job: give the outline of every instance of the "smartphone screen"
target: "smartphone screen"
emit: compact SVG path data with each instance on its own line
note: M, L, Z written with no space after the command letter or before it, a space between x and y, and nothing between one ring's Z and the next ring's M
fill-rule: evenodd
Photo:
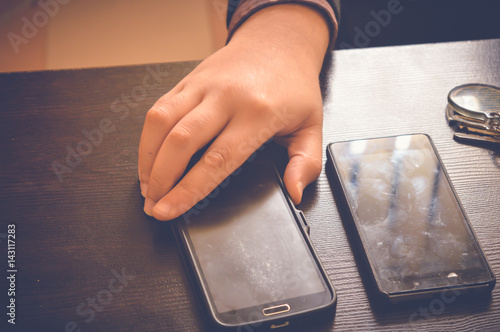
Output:
M220 321L227 324L234 324L261 320L269 316L284 314L291 314L322 307L333 302L334 294L312 251L303 229L292 209L281 187L274 168L267 162L252 162L245 165L228 179L225 187L221 185L220 190L214 192L197 212L189 214L189 219L182 221L181 227L203 286L213 310Z
M374 139L332 143L328 149L364 249L380 291L385 294L394 294L404 292L414 292L442 288L479 285L494 286L494 276L478 243L471 229L465 214L428 136L420 134Z

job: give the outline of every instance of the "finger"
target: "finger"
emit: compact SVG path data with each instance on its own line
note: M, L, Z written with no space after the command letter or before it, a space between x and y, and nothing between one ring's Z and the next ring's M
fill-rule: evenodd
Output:
M169 220L177 217L191 208L209 194L225 179L246 161L252 153L272 136L262 134L259 139L253 141L249 141L248 137L256 137L259 127L255 126L253 128L245 127L231 123L212 144L199 161L166 196L161 199L153 208L153 216L159 220Z
M288 148L289 161L285 171L283 180L289 194L295 204L300 204L304 188L318 177L321 172L322 166L322 133L321 126L315 126L309 128L303 129L290 138Z
M184 172L192 156L200 149L207 144L222 131L229 119L229 113L223 111L220 107L220 103L208 100L203 102L199 105L176 124L165 139L157 155L150 175L149 186L146 199L151 200L145 206L146 213L151 213L150 209L154 203L158 201L169 192Z
M145 122L149 120L148 115L148 113L158 105L163 104L159 101L162 100L164 104L166 101L170 99L174 99L173 97L176 95L173 90L177 90L177 86L164 95L158 100L155 103L148 111L145 118L142 132L141 133L141 138L139 148L138 169L139 180L142 181L141 174L141 167L142 169L144 163L141 157L142 154L141 151L143 149L145 136L145 132L146 132L150 131L145 129L150 127L150 123ZM157 122L152 122L155 123Z
M163 142L170 131L182 117L198 105L201 101L201 95L197 95L183 91L179 93L175 94L168 93L158 100L152 108L148 111L143 128L139 149L138 167L139 177L141 184L141 193L145 196L147 192L150 174L157 154Z

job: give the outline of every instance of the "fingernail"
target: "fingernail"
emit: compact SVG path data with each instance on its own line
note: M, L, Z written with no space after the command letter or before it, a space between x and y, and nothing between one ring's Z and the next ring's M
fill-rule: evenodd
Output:
M146 197L144 207L144 211L147 215L152 216L153 214L152 210L155 203L152 199Z
M304 188L304 184L303 181L299 181L297 184L297 188L299 192L299 204L302 198Z
M146 197L147 196L148 186L148 184L143 182L140 183L141 193L143 197Z
M171 209L170 208L168 204L164 203L159 203L154 206L154 211L155 215L168 219L168 215Z

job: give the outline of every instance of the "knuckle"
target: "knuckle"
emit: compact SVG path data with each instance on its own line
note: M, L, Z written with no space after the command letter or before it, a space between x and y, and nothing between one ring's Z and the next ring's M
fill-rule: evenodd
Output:
M149 180L149 185L152 187L159 187L161 188L164 184L164 179L156 174L151 174Z
M263 95L261 95L255 94L251 96L250 105L252 105L253 112L258 116L261 115L266 115L272 113L275 109L270 101L269 102L270 99Z
M153 124L154 125L160 123L162 124L169 123L171 119L171 115L170 108L165 105L161 106L155 105L147 112L145 122L149 124Z
M218 92L216 93L220 96L223 96L229 98L231 98L240 95L240 91L241 89L240 85L234 82L230 79L225 79L227 80L222 80L218 88ZM206 78L209 79L211 78Z
M221 100L234 101L239 101L239 104L244 104L252 114L260 115L261 114L267 114L275 109L274 101L274 97L272 94L261 89L249 90L247 85L243 85L229 81L219 87L217 94L217 98ZM243 103L240 102L243 98Z
M217 170L225 169L228 162L228 154L226 149L223 149L219 148L217 149L211 149L204 154L203 160L204 164L210 168L210 169Z
M194 137L192 131L188 128L184 126L176 126L169 134L167 138L167 139L171 140L172 143L178 146L186 146Z
M157 101L146 114L146 121L156 125L158 123L163 124L167 124L171 123L174 119L175 115L175 111L180 106L185 103L187 97L185 93L181 92L171 96L167 94L162 96Z
M200 190L192 183L189 180L185 179L184 180L179 182L176 186L176 189L180 195L180 196L185 197L191 197L195 200L200 199ZM197 202L192 202L191 205L193 205Z
M149 179L149 185L148 196L153 199L155 200L159 200L162 196L168 192L169 188L168 182L167 179L158 174L152 174Z

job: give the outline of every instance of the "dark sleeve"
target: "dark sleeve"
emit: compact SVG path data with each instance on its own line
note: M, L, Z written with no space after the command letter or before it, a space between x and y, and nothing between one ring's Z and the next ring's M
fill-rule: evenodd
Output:
M258 10L273 5L283 3L291 3L308 5L320 11L327 20L329 26L330 36L330 46L333 46L337 34L338 26L338 22L340 18L340 0L228 0L227 18L226 22L228 29L228 41L230 40L234 32L245 20Z

